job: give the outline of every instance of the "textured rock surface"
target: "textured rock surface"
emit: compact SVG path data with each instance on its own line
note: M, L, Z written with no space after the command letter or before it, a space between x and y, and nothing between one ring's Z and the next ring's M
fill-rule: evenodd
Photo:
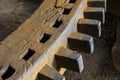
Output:
M79 74L71 71L67 71L65 75L66 75L67 80L120 80L120 73L116 71L112 64L111 55L111 50L110 50L113 45L113 44L115 41L114 34L115 36L115 28L116 24L120 21L120 19L110 14L107 14L107 20L105 25L102 29L103 31L102 35L101 40L96 39L95 42L95 50L94 54L90 55L89 54L81 53L83 56L84 61L85 65L85 69L82 74ZM24 1L25 0L0 0L0 11L1 9L0 16L0 25L2 26L0 30L0 41L4 40L5 36L6 37L12 32L17 29L20 24L24 22L25 18L26 18L30 17L30 13L31 15L40 3L34 3L28 0ZM4 6L6 6L7 10L1 8ZM48 8L47 12L51 11L51 9L49 10ZM12 12L13 10L14 15L13 17ZM37 46L39 46L36 44L31 44ZM9 66L13 71L14 73L14 69L13 69ZM17 5L12 5L15 4ZM48 17L47 15L46 17ZM15 8L17 9L14 9Z

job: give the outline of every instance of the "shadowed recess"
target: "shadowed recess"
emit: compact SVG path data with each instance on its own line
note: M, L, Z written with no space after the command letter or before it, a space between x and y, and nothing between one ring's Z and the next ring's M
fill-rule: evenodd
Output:
M27 61L28 59L34 55L35 51L30 49L29 49L26 54L23 58L23 59Z
M63 22L63 20L58 20L58 19L54 22L56 23L52 26L55 28L59 28L60 26Z
M45 43L50 39L51 35L49 34L44 33L42 39L40 41L41 43Z
M70 0L69 3L75 3L77 1L75 0Z
M12 76L15 72L15 68L14 70L11 66L9 66L6 72L1 76L3 80L5 80Z
M68 14L69 14L72 9L69 9L65 8L63 12L63 14L67 15Z

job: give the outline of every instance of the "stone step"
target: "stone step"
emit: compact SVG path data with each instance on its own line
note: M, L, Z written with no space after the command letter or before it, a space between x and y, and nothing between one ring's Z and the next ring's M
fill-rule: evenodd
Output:
M87 2L87 6L90 7L95 7L104 8L106 12L106 0L88 0Z
M65 80L65 77L63 76L53 68L48 65L45 65L42 69L38 74L36 80Z
M101 21L103 24L105 21L105 13L104 8L90 7L86 7L83 14L84 14L84 18L97 20Z
M55 59L57 63L58 66L61 67L69 69L73 71L75 71L81 73L82 72L84 67L83 62L82 56L77 52L75 51L70 50L66 48L62 48L64 47L60 48L56 55L55 54Z
M90 35L96 37L100 37L101 33L101 22L97 20L87 19L81 19L78 21L77 28L78 32Z
M94 46L93 37L92 37L88 35L76 32L73 32L68 38L68 47L73 50L77 51L81 51L89 53L93 53L94 49Z

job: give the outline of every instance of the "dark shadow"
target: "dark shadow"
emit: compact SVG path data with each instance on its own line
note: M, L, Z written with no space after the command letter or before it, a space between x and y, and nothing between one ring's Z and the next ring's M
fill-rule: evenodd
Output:
M0 2L0 42L2 41L13 32L28 18L32 15L37 8L42 4L44 0L12 0L14 1L9 0L8 2L4 0L3 0L1 1ZM3 7L4 6L6 7Z
M5 73L1 76L3 80L5 80L12 76L15 72L15 68L14 70L11 66L9 66Z

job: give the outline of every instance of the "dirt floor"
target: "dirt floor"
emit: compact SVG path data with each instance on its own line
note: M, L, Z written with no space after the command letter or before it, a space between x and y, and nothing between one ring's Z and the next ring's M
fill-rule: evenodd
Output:
M43 0L0 0L0 41L2 41L10 34L18 28L20 24L21 25L26 19L26 18L30 17L36 9L41 3L42 2L39 2Z
M120 72L117 71L114 67L112 63L111 50L112 47L115 41L115 30L118 23L120 23L120 18L117 17L109 13L106 13L106 22L104 26L103 24L102 31L103 31L102 35L100 39L95 38L95 49L94 54L91 54L79 52L82 54L84 61L85 66L84 70L81 74L67 70L66 74L65 72L66 80L120 80ZM2 41L9 35L18 28L20 24L24 22L26 19L27 18L31 16L31 15L41 3L42 2L34 1L35 2L28 0L0 0L0 42Z

